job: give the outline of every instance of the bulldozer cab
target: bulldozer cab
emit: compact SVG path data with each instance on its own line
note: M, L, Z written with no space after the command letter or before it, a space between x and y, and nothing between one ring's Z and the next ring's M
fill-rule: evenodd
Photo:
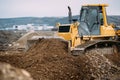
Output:
M103 13L103 8L102 10L103 6L101 5L97 6L93 5L95 6L90 6L86 5L88 6L82 6L81 10L80 13L81 11L80 16L80 27L78 27L79 35L83 36L84 35L100 35L100 26L104 24L104 23L103 19L104 21L103 16L104 18Z

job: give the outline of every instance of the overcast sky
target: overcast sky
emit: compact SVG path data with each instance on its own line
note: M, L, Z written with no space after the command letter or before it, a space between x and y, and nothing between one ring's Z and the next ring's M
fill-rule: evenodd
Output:
M109 8L108 6L107 11L108 15L120 15L120 0L0 0L0 18L4 18L21 17L52 17L50 16L55 17L60 17L67 16L68 12L67 6L70 5L73 13L73 15L78 15L80 11L81 5L84 4L90 4L99 3L97 4L104 3L109 4Z

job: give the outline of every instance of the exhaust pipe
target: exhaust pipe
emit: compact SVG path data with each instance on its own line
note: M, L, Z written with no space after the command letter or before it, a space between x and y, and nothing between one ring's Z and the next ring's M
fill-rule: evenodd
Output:
M68 16L69 22L71 25L72 21L72 14L70 6L68 6L68 11L69 9Z

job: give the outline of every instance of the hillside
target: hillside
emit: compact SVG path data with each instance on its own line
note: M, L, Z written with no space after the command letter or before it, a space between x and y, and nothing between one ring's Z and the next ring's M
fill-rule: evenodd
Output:
M22 17L18 18L1 18L0 21L0 28L4 28L11 27L14 25L19 25L32 24L30 23L37 24L46 24L52 26L54 26L57 22L64 23L68 23L68 18L66 17L60 17L62 18L58 17ZM115 25L120 25L120 16L108 16L108 22L110 23L111 22L117 24ZM77 18L79 16L73 16L73 18Z

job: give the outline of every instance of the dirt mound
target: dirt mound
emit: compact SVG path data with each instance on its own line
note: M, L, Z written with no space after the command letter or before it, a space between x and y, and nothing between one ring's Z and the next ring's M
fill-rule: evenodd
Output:
M4 31L2 29L0 32L0 44L6 44L11 43L17 40L19 40L17 39L21 37L21 32L8 31Z
M76 74L77 70L73 64L74 58L70 55L69 55L67 51L68 51L67 48L68 48L67 43L61 40L55 39L39 39L37 43L32 46L24 57L25 65L24 63L24 68L25 68L31 73L32 73L33 76L35 80L42 80L40 79L44 80L49 79L49 80L54 79L67 79L65 80L71 79L76 77L76 79L79 79L75 76L78 74ZM36 74L39 74L39 76L36 76Z
M0 61L9 63L17 67L25 69L30 72L34 80L96 80L94 79L101 80L113 80L120 79L120 70L118 65L120 65L119 60L120 60L120 56L114 56L114 58L118 58L116 60L112 59L112 56L116 54L110 55L105 57L104 55L99 54L99 52L91 52L84 55L78 56L76 56L76 57L69 54L67 49L68 49L67 43L59 39L39 39L28 51L27 53L20 55L9 54L0 55Z
M119 62L120 58L120 53L116 54L108 54L110 55L106 54L105 55L112 63L113 61L113 64L118 66L119 68L120 66L120 60Z
M29 32L24 35L14 43L13 42L13 47L17 49L18 48L26 48L26 46L27 40L34 36L39 35L35 32Z
M0 33L0 49L1 51L6 50L8 50L9 45L8 47L8 45L13 43L14 41L19 40L17 39L21 37L21 32L9 31L5 31L1 30Z
M28 72L22 69L19 69L12 66L8 64L4 63L0 63L0 80L33 80Z
M17 50L22 49L24 50L25 48L25 52L27 50L28 46L27 45L27 41L31 39L32 37L39 36L54 36L54 33L56 32L48 31L38 31L40 32L36 31L32 31L28 32L25 34L14 43L13 44L13 48L15 49L19 49Z
M61 40L57 39L41 39L37 41L36 44L33 45L26 54L22 55L11 55L13 54L5 55L5 54L0 56L0 61L9 63L15 66L16 67L22 68L25 69L31 73L32 77L36 80L57 80L61 79L66 80L72 80L74 79L79 80L79 78L82 77L77 74L82 74L78 69L77 63L73 63L75 62L75 57L71 56L68 52L67 47L68 49L67 43ZM85 58L81 58L82 61Z
M101 54L98 52L96 51L98 50L94 51L96 50L92 51L86 54L87 59L88 58L86 62L89 64L85 66L88 67L90 74L94 79L104 80L108 79L106 80L111 80L112 79L113 80L112 77L113 76L119 73L119 76L119 77L116 78L118 78L120 79L120 78L119 78L120 76L120 68L118 66L114 65L112 61L109 60L111 60L109 57L109 59L102 54ZM116 58L115 56L114 58Z

